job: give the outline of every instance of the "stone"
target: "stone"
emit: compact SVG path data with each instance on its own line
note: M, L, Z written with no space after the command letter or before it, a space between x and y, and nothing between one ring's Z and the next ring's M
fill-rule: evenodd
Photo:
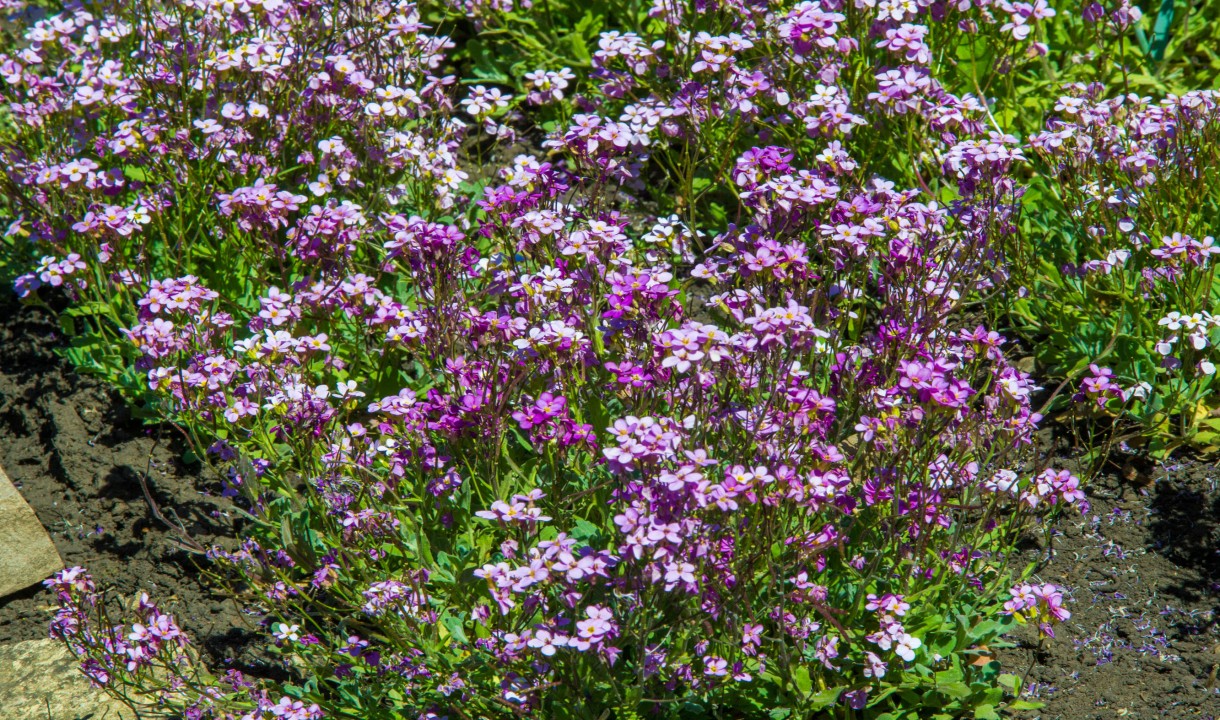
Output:
M60 641L48 639L0 645L0 716L7 720L137 720L136 714L120 701L109 696L101 689L93 688L87 678L80 672L78 662Z
M32 510L1 468L0 470L0 598L36 585L64 567L63 563L51 539Z

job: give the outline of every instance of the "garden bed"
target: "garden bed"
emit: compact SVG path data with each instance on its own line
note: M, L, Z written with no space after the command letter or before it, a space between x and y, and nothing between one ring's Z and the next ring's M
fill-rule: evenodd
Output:
M36 513L2 486L44 550L37 570L0 589L25 587L61 566L38 523L45 525L69 568L2 604L0 642L50 635L65 642L89 679L148 711L200 720L471 718L875 720L1205 716L1217 702L1220 489L1205 458L1220 450L1220 280L1220 97L1212 73L1191 70L1216 8L1163 3L1155 21L1128 0L1079 6L1054 2L542 3L509 0L199 1L94 6L72 2L0 28L0 154L5 162L0 273L26 306L0 299L0 458ZM1117 427L1138 450L1097 439ZM0 0L5 12L25 11L28 0Z
M1026 697L1046 703L1043 709L1026 713L1030 718L1216 717L1220 687L1213 670L1220 661L1220 473L1210 463L1188 460L1135 472L1105 474L1089 488L1090 513L1063 517L1054 533L1054 556L1037 574L1071 590L1073 618L1058 629L1056 640L1038 644L1035 633L1020 631L1010 638L1017 646L999 652L1007 671L1027 676ZM173 610L218 667L237 666L265 674L271 669L249 655L247 625L240 613L201 578L193 554L182 548L182 535L155 518L140 486L139 474L148 472L151 496L165 515L181 518L192 539L207 544L234 531L226 506L198 465L182 464L183 446L167 430L145 429L113 394L92 379L78 375L53 351L63 340L49 311L10 304L0 307L0 461L50 533L66 564L89 567L97 580L124 597L144 591ZM0 601L0 644L45 637L54 597L36 588ZM1069 447L1058 452L1070 463ZM1046 556L1042 547L1030 557Z

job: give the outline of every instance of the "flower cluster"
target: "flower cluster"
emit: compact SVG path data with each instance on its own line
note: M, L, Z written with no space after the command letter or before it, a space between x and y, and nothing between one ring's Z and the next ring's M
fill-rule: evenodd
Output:
M1026 583L1013 587L1010 591L1011 599L1003 605L1005 612L1016 616L1024 620L1037 623L1042 634L1054 638L1053 625L1070 619L1071 613L1063 606L1064 592L1062 588L1050 583L1035 585Z
M1069 268L1077 281L1129 276L1146 292L1212 270L1210 237L1154 233L1143 197L1162 171L1202 161L1161 141L1174 133L1211 131L1212 94L1111 103L1087 87L1065 97L1047 131L1025 142L1000 126L977 81L965 84L956 60L985 49L1001 73L1045 55L1043 25L1061 17L1046 2L658 3L631 15L635 33L583 20L562 41L584 55L570 63L551 52L500 72L470 38L463 47L424 24L457 9L483 43L506 34L529 5L454 3L448 11L401 0L187 1L105 16L76 5L31 25L19 50L0 56L1 89L21 130L0 150L30 241L48 256L16 286L27 297L64 288L99 308L97 365L117 380L136 372L150 406L185 427L251 521L239 541L207 553L286 664L285 681L209 674L171 618L142 598L136 624L117 626L93 612L105 604L79 569L53 580L63 606L54 627L100 684L132 685L195 720L311 720L388 708L400 716L547 717L578 705L593 715L665 712L679 703L719 713L780 703L807 715L835 706L881 714L954 685L979 689L935 707L953 715L998 702L993 674L962 659L1017 618L1065 620L1059 589L1018 586L1008 604L996 591L1013 583L1012 546L1049 513L1088 508L1078 476L1034 464L1037 383L1013 361L1007 339L980 323L974 307L1015 288L1010 248L1023 238L1026 165L1051 161L1083 177L1100 163L1131 182L1094 189L1087 209L1110 218L1089 236L1123 241ZM1095 366L1082 401L1129 397L1109 371ZM1180 302L1172 322L1195 349L1194 304ZM71 143L36 143L47 127L77 139ZM475 77L442 76L445 68L470 66Z
M1026 275L1036 291L1020 303L1039 328L1056 327L1055 341L1046 347L1048 364L1063 369L1074 364L1082 368L1090 358L1079 351L1095 338L1105 338L1095 352L1104 351L1108 340L1117 351L1103 388L1116 386L1127 403L1124 410L1144 424L1161 447L1174 441L1154 436L1168 428L1187 439L1199 431L1198 420L1214 403L1207 395L1216 367L1210 355L1212 322L1210 314L1216 248L1210 218L1198 212L1220 168L1220 100L1214 91L1192 91L1158 100L1131 94L1106 98L1104 85L1074 84L1054 104L1054 117L1028 142L1042 172L1055 174L1062 209L1052 206L1040 212L1075 237L1072 243L1044 251L1059 262L1057 273L1047 273L1048 263ZM1064 309L1051 296L1078 309L1066 324ZM1104 406L1103 397L1115 397L1095 388L1085 392Z

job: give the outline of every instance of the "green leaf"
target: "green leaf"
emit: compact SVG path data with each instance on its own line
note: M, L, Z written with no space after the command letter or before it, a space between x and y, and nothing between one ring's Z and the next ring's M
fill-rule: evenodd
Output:
M586 520L577 518L570 531L570 536L578 541L593 544L593 542L599 535L599 528L594 524Z
M468 639L465 633L464 624L460 617L447 616L442 619L442 624L452 637L460 643L464 644L468 644Z
M988 704L994 706L1000 706L1003 702L1003 691L999 688L988 688L979 695L979 697L983 702L983 704Z
M416 537L417 541L417 549L424 564L429 568L434 567L436 563L431 551L431 546L426 532L421 530Z
M822 691L812 696L809 701L809 708L814 711L818 711L834 705L838 700L845 688L841 687L831 688Z
M80 302L64 310L62 314L68 315L74 317L103 316L110 317L112 310L111 306L107 303L96 301L91 301L87 302Z
M130 179L137 182L148 182L148 174L145 168L133 165L128 165L123 167L123 174Z
M946 684L955 683L961 683L964 679L964 674L959 666L955 665L951 667L936 673L935 678L938 686L942 687Z
M964 682L956 682L938 683L936 686L936 690L948 696L954 700L960 700L969 696L972 691Z
M1164 52L1169 39L1169 31L1174 19L1175 9L1175 0L1163 0L1154 24L1154 38L1148 49L1154 61L1159 62L1164 58Z
M564 37L564 41L568 48L572 59L578 64L584 66L591 64L592 57L589 52L586 38L580 32L573 32Z
M807 666L799 665L792 671L792 678L799 692L805 695L809 694L812 690L812 680Z
M434 567L430 569L431 577L435 582L452 583L456 580L452 570L451 556L442 551L438 551L436 555L436 563Z
M291 552L295 549L296 545L295 539L293 535L291 524L291 515L286 515L281 518L280 527L281 542L284 548Z
M978 669L979 677L985 683L989 684L993 682L998 675L1002 666L999 661L994 660Z

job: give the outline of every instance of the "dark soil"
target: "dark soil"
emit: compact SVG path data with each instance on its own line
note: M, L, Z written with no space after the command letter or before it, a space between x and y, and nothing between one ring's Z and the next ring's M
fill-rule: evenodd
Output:
M116 597L130 599L144 591L164 609L175 613L184 628L218 665L241 655L247 635L243 618L232 603L210 591L197 568L201 557L182 548L192 540L207 547L215 538L233 533L225 503L199 491L209 485L202 479L200 466L182 463L184 446L174 438L172 429L146 427L97 380L79 375L53 349L63 341L51 311L0 301L0 463L49 532L66 566L86 566L100 587L111 589ZM0 643L47 637L55 597L46 590L36 587L0 600ZM180 522L184 533L155 518L152 503L171 522ZM151 505L139 479L145 476Z
M1056 630L1057 637L1039 645L1036 634L1026 627L1014 637L1019 647L1000 652L1008 672L1027 673L1024 698L1046 704L1021 716L1027 718L1083 720L1118 718L1220 718L1220 540L1220 471L1212 464L1190 459L1135 470L1138 459L1116 456L1120 470L1094 480L1089 488L1090 511L1085 514L1061 518L1041 556L1050 559L1039 571L1038 578L1070 589L1072 618Z

